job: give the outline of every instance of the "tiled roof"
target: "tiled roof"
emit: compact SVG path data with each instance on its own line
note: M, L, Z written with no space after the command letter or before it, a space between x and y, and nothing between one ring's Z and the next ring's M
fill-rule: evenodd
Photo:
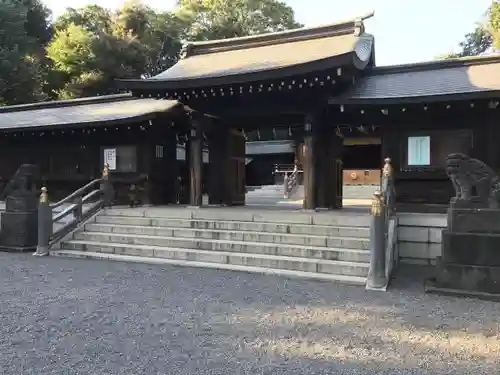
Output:
M4 107L0 108L0 130L7 130L53 126L92 124L106 122L118 122L138 120L162 112L166 112L179 105L177 101L146 99L133 99L129 97L117 98L111 102L105 96L92 100L63 101L56 105L50 102L19 106Z
M339 97L333 98L329 102L343 102L347 103L361 101L368 103L384 102L421 101L426 100L430 101L449 100L453 96L458 99L500 96L500 56L489 56L489 57L449 60L399 66L374 68L366 72L366 76L360 78L356 84Z
M196 87L230 83L241 83L264 79L277 78L329 69L345 65L364 69L371 61L374 40L372 35L364 33L363 17L336 24L311 28L305 28L281 32L254 36L188 44L185 48L185 56L176 64L162 73L149 79L137 80L123 80L119 85L131 89L154 88L159 87L168 89Z

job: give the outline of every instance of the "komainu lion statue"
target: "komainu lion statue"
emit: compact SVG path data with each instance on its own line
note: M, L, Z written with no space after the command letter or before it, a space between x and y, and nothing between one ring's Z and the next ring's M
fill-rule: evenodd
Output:
M448 176L452 182L456 193L454 200L468 201L478 203L483 203L484 207L497 208L500 202L500 178L493 170L481 161L460 153L454 153L447 156L445 164L445 169Z
M17 170L0 195L0 199L6 201L6 211L31 211L36 209L38 190L40 179L40 173L37 165L23 164Z

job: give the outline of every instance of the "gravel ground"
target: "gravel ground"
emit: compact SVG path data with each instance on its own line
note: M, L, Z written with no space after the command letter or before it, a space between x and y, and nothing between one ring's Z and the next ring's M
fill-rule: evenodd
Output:
M422 280L411 274L415 267L406 269L388 293L367 293L363 288L222 271L55 258L34 258L29 255L4 254L0 255L1 298L0 331L0 370L2 374L134 374L350 374L498 374L500 366L500 303L423 295Z

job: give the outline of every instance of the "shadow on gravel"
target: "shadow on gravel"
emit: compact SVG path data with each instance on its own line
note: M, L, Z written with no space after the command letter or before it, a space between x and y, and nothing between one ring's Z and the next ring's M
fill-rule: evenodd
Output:
M370 374L495 374L500 366L500 303L424 295L423 280L428 270L418 267L403 268L388 293L365 292L364 288L233 272L57 258L36 258L22 255L0 254L0 293L2 300L0 319L1 374L262 374Z
M237 326L243 331L253 332L253 339L247 342L250 347L261 354L310 361L315 360L324 361L324 367L362 368L368 373L404 374L408 373L429 374L491 374L497 372L500 365L500 315L494 312L500 310L500 303L426 295L423 292L423 280L432 273L432 268L403 266L389 293L365 292L363 288L339 286L332 288L317 282L317 289L327 288L336 295L327 296L322 290L323 300L312 302L304 292L302 300L285 302L279 306L257 307L234 312L233 317Z

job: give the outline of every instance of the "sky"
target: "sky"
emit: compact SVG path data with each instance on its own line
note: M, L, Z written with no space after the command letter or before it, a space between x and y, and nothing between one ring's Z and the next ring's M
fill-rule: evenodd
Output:
M296 19L307 26L332 23L375 11L375 16L365 22L367 32L375 36L375 50L376 62L377 66L411 63L432 60L435 56L455 50L465 34L472 31L476 22L480 21L492 0L422 0L416 1L402 0L285 0L295 11ZM124 0L70 0L66 2L58 0L44 0L56 17L68 6L76 8L92 3L111 8L118 8ZM143 0L147 5L159 10L170 10L175 6L176 0Z

